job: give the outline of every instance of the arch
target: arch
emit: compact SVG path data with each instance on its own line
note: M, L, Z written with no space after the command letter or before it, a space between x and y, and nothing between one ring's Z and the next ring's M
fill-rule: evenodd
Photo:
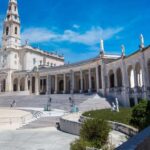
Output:
M35 77L32 77L32 93L35 93Z
M28 81L28 90L30 90L31 85L31 81L29 79Z
M138 87L142 87L143 85L143 81L142 76L143 76L141 67L140 63L137 63L135 67L135 71L136 75L137 85Z
M25 78L22 78L20 81L20 91L25 91Z
M16 77L13 82L13 91L18 91L18 79Z
M129 86L130 88L134 88L135 86L134 72L134 70L132 66L130 65L128 68L128 72Z
M61 80L59 82L59 89L58 87L59 91L59 92L63 92L64 88L64 82L65 81Z
M91 86L92 90L95 90L96 88L95 79L92 75L91 80Z
M117 87L122 87L122 73L121 68L118 68L116 72L117 80Z
M5 92L6 86L6 80L4 79L0 81L0 92Z
M109 86L110 88L114 88L115 86L115 76L113 70L110 70L109 73Z
M70 90L71 86L70 83L71 85L70 80L67 76L66 78L66 93L70 93Z

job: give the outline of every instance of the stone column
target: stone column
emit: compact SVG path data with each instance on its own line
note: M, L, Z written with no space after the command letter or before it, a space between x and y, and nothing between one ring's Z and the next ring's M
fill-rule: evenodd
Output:
M88 74L89 80L89 87L88 92L91 93L91 69L89 67L89 74L88 72L89 76Z
M83 93L83 73L81 69L80 72L80 93Z
M99 77L98 68L98 64L96 67L96 87L98 93L99 91Z
M138 94L137 91L138 84L137 79L136 71L135 70L135 66L134 68L134 87L135 85L134 90L134 94L135 104L139 103L138 102L137 95Z
M70 74L71 78L71 89L70 93L73 94L74 92L74 72L71 70Z
M39 75L40 74L36 73L35 78L35 94L38 95L39 95Z
M55 92L53 93L57 94L58 90L58 84L57 73L55 76Z
M66 91L66 76L65 72L63 76L64 82L64 87L63 92L65 95Z
M116 89L118 87L117 74L115 69L114 74L114 78L115 82L114 80L115 83L114 84Z
M141 64L142 71L142 75L143 85L143 95L145 99L148 99L147 90L148 85L149 81L148 76L148 72L146 68L147 68L147 64L145 62L145 57L143 52L141 50L141 62L142 66Z
M103 59L101 61L101 75L102 87L102 91L101 91L104 96L106 95L106 82L110 82L109 81L109 76L107 80L106 76L105 63ZM109 83L107 83L107 84L108 84Z
M20 90L20 78L18 78L18 86L17 87L19 93Z
M25 76L25 91L28 91L28 76Z
M32 75L30 78L30 92L32 95Z
M126 66L124 59L123 57L122 59L122 70L121 68L122 72L122 82L123 90L122 95L124 103L125 106L129 107L130 106L129 99L129 91L126 89L129 88L129 83L128 74Z
M51 94L51 75L47 75L47 83L46 81L47 85L47 94Z

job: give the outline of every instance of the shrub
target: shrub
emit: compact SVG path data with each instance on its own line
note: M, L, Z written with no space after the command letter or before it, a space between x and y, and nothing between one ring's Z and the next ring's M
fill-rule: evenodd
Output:
M73 150L86 150L86 146L90 146L90 143L87 142L81 139L79 139L75 140L72 144L71 142L70 149Z
M138 130L141 130L148 126L150 120L147 118L149 118L150 110L148 110L150 106L149 102L147 100L144 100L140 101L140 103L133 107L131 122L131 124L132 124L136 127L140 129Z
M107 143L107 142L110 129L110 128L107 122L103 120L93 119L89 119L85 121L82 126L80 132L80 138L79 140L75 140L73 143L72 142L70 146L71 148L69 149L74 150L86 150L86 147L88 147L103 148L101 147Z
M110 129L110 128L107 122L103 120L93 119L90 119L86 120L82 126L80 133L80 138L83 139L83 140L91 143L91 147L92 146L96 148L101 148L105 143L106 145L108 137Z

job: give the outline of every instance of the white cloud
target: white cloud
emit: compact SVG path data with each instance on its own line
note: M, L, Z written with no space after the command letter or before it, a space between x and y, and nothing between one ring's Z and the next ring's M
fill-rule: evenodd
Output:
M56 38L56 34L49 30L45 28L31 28L24 30L22 34L22 38L24 42L24 40L29 40L30 43L43 42L45 42Z
M74 23L73 28L78 29L80 28L80 26L76 24L75 25Z
M92 46L93 45L98 44L100 39L106 40L111 38L115 35L123 30L123 28L122 27L116 28L110 28L104 29L100 27L96 27L92 26L90 30L84 31L86 32L80 33L79 31L75 31L68 29L66 30L62 33L55 32L46 28L30 28L23 31L22 35L23 41L27 39L28 39L30 43L43 42L53 41L54 42L65 42L79 43Z

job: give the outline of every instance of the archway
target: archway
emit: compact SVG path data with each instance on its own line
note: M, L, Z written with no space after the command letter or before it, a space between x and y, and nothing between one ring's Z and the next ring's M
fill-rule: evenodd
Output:
M129 86L130 88L134 88L135 86L134 72L133 68L134 67L130 66L128 68L128 72Z
M142 72L142 71L141 67L139 63L137 63L135 69L136 75L137 85L138 87L142 87L143 86L143 82L142 75L143 77Z
M32 77L32 93L35 93L35 77Z
M25 91L25 78L22 78L20 81L20 91Z
M67 78L66 83L66 92L69 93L70 93L71 87L70 83L71 85L70 81L70 80L71 79Z
M109 84L110 88L114 88L115 86L115 76L113 70L110 70L109 73Z
M64 82L65 81L61 80L59 82L59 92L63 92L64 88Z
M18 91L18 79L16 77L13 82L13 91Z
M92 91L95 91L95 78L93 77L91 77L91 85Z
M1 82L1 88L0 86L1 90L0 88L1 91L0 92L5 92L6 88L6 80L4 78Z
M122 87L122 72L120 68L118 68L116 72L117 80L117 87Z

